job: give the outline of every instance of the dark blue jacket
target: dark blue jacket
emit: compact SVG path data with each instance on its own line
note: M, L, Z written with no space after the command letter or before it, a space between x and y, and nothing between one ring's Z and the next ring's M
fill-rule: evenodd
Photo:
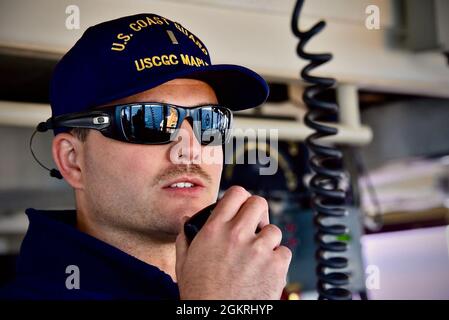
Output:
M107 299L168 300L179 299L178 285L172 281L171 277L156 267L143 262L110 245L76 229L76 214L75 210L59 211L39 211L27 208L26 212L30 222L28 230L22 244L17 263L17 275L15 281L0 290L0 299L61 299L65 300L82 299ZM79 290L72 287L77 282L73 280L75 275L79 275ZM66 288L66 280L68 282L71 289ZM67 266L76 266L77 271Z

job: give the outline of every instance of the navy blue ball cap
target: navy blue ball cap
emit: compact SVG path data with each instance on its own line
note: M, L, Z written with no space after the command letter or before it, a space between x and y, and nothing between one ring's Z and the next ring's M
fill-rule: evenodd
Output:
M269 91L268 86L264 79L253 71L242 66L224 64L212 65L209 52L203 42L195 35L178 23L155 14L148 13L129 16L101 23L87 29L82 36L60 61L55 68L52 79L50 97L53 116L82 111L153 88L170 80L178 78L189 78L201 80L211 85L217 96L219 103L235 111L255 107L266 101Z

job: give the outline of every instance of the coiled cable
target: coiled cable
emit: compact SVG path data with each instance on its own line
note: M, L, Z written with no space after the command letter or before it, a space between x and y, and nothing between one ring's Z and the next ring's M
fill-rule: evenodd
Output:
M325 21L320 21L307 31L301 32L298 27L300 14L304 1L298 0L295 6L291 22L291 27L295 36L299 38L297 49L297 54L303 59L310 61L301 71L301 78L312 85L307 86L303 94L303 99L309 110L305 116L305 124L316 132L306 138L306 144L311 152L309 163L313 173L309 186L312 197L311 204L314 211L314 223L316 227L315 239L317 246L316 255L317 265L316 269L317 281L317 291L321 300L349 300L353 297L348 289L349 275L341 270L348 267L348 260L344 255L347 250L348 229L343 219L347 214L346 203L346 192L340 186L344 177L342 152L335 147L323 144L321 138L337 134L337 129L322 123L331 116L338 115L338 107L336 103L321 100L316 96L335 85L335 80L331 78L312 76L309 72L332 59L332 55L328 53L313 54L305 52L304 48L310 39L322 30L325 26Z

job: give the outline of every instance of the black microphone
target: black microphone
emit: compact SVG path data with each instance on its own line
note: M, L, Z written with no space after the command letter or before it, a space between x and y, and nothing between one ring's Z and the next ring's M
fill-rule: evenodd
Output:
M32 155L35 161L43 168L48 171L50 176L59 179L63 179L63 177L60 172L60 171L54 168L50 169L41 163L37 158L34 153L32 148L32 144L34 137L37 132L45 132L49 130L50 129L52 129L51 118L44 122L40 122L37 126L30 139L29 146Z
M206 222L215 207L217 203L213 203L213 204L206 207L198 212L187 220L184 225L184 231L187 238L188 243L191 244L190 243L196 235Z
M204 208L192 216L185 222L184 227L184 232L188 241L189 245L196 235L204 225L211 214L213 210L218 203L216 202ZM255 233L259 233L261 229L258 226Z

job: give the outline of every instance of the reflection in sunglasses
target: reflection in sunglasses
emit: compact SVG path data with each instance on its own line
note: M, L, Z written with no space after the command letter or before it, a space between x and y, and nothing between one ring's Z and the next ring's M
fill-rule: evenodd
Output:
M178 122L178 115L177 111L173 108L170 108L170 114L167 118L167 128L170 133L174 132ZM162 123L161 124L162 126Z

